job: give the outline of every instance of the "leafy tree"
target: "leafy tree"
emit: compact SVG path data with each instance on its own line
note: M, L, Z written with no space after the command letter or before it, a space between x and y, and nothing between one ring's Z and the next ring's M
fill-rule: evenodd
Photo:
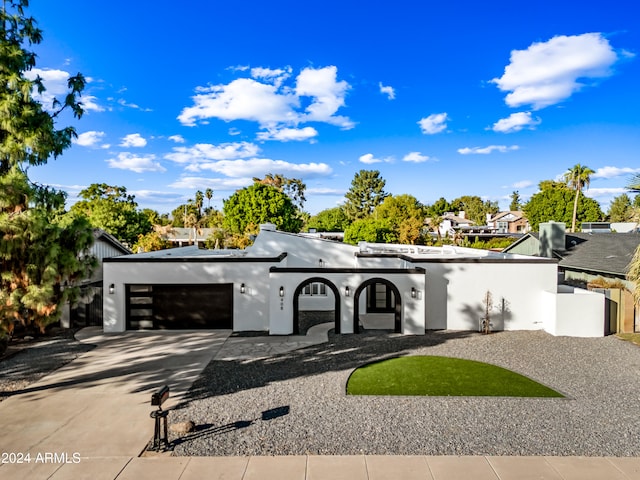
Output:
M172 219L171 226L180 228L186 226L185 220L189 215L193 215L198 219L198 213L197 208L195 204L191 199L185 204L183 204L177 207L171 212L171 217Z
M139 235L137 240L132 249L135 252L148 252L161 250L170 248L171 246L170 242L166 240L156 231L153 231L143 235Z
M574 192L567 187L567 185L559 186L557 182L541 182L539 186L543 189L531 197L531 199L524 205L523 209L533 230L537 231L541 222L554 221L564 222L568 226L572 224L573 211L571 206L574 202ZM597 201L590 198L586 197L580 192L580 200L576 218L580 222L592 222L601 220L604 216Z
M440 197L433 205L426 207L426 212L427 216L432 217L440 217L446 213L452 211L453 209L451 205L444 197Z
M24 171L25 167L40 165L60 155L71 143L76 134L73 127L58 128L57 120L63 111L70 110L75 118L81 118L83 111L79 98L86 82L80 73L68 80L68 91L62 103L56 99L47 109L33 96L33 92L43 93L45 88L39 76L31 81L27 72L35 67L36 55L28 49L42 40L42 33L33 18L25 16L24 10L28 5L28 0L15 0L10 2L4 1L0 14L0 239L0 342L12 332L16 323L42 330L60 317L62 303L72 301L78 294L77 280L87 275L96 262L87 252L93 241L93 234L85 218L62 212L65 196L60 192L32 184Z
M384 198L384 201L374 208L373 216L378 219L386 219L396 229L401 223L410 218L414 218L423 221L425 217L424 207L414 196L407 194L391 195Z
M630 221L633 217L633 206L631 200L627 194L622 194L613 199L609 207L608 215L611 222L625 222Z
M636 174L629 182L626 188L630 191L634 193L640 193L640 174Z
M341 207L333 207L335 208L326 209L311 217L307 224L307 228L313 228L320 232L335 232L344 231L349 224L349 222L344 211Z
M299 216L299 212L289 197L275 187L255 182L253 185L237 191L228 199L224 201L223 211L224 215L224 225L232 234L243 234L247 231L247 227L252 224L257 225L268 222L275 224L278 229L289 232L299 232L303 222Z
M511 202L509 207L510 211L518 211L522 208L521 199L518 191L513 191L510 197L511 198Z
M281 174L273 174L269 173L262 179L256 177L252 178L254 182L259 184L268 185L276 188L287 195L301 211L306 200L304 193L306 189L306 185L299 179L286 177Z
M487 213L492 215L499 212L498 202L484 201L478 196L463 196L455 199L451 202L452 206L456 212L464 211L467 218L473 221L477 225L486 225Z
M372 213L375 207L382 203L388 195L384 190L385 180L380 176L380 172L376 170L361 170L354 175L349 191L345 194L346 201L344 205L344 211L350 221L366 218Z
M125 187L103 184L92 184L87 188L81 191L79 195L83 199L71 207L71 211L84 214L88 217L92 226L102 229L113 235L121 241L133 245L137 240L139 235L143 235L152 231L152 225L147 215L138 210L138 205L135 201L135 196L128 194Z
M576 224L578 207L578 203L582 189L590 184L590 176L595 172L589 168L580 164L576 164L565 173L563 178L569 187L575 191L571 228L571 232L576 232Z
M403 244L417 244L419 243L424 244L424 221L418 218L410 217L401 222L396 229L397 233L398 241Z
M357 220L347 227L344 233L344 243L356 244L360 241L376 243L394 243L398 241L398 238L390 224L385 220L377 220L372 217L368 217L363 219Z

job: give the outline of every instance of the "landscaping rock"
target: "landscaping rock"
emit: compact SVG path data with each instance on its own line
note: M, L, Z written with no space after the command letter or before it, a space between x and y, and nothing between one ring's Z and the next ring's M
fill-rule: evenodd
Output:
M169 427L169 431L173 434L177 436L183 436L194 431L195 431L195 424L193 421L187 420L189 421L177 422L172 423Z

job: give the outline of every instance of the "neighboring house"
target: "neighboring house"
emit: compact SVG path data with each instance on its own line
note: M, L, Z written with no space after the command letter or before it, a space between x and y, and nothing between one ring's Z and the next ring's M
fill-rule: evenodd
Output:
M624 285L626 292L618 292L619 298L616 303L616 325L611 331L627 332L640 330L640 316L633 306L631 293L635 286L626 279L627 268L633 257L634 253L640 244L640 233L611 233L600 227L591 233L566 233L564 223L550 222L540 226L540 232L531 232L504 250L505 253L510 253L557 258L562 283L584 287L591 285L595 288L599 288L616 285Z
M448 246L438 247L361 243L357 246L275 230L272 224L263 225L253 245L244 250L204 250L194 246L105 259L104 332L111 332L150 328L165 329L218 328L239 331L260 331L275 335L297 334L300 327L300 311L327 311L337 333L358 333L373 315L389 329L404 334L423 334L428 329L477 330L485 309L482 302L488 291L493 295L492 323L495 330L545 330L555 335L603 336L604 296L586 291L557 288L557 260Z
M523 211L505 211L504 212L500 212L488 218L487 223L491 230L496 233L526 233L530 231L530 225Z
M156 227L155 229L163 239L171 243L171 247L181 247L195 244L197 242L198 246L203 247L206 240L215 230L214 228L194 228L172 227Z
M453 237L456 233L456 231L470 227L474 225L474 222L466 218L466 215L464 211L460 211L457 215L451 212L447 212L441 216L442 220L439 227L440 236L444 237L446 236Z
M110 234L101 229L96 228L93 230L94 242L89 253L97 259L98 265L90 277L83 279L80 283L81 296L77 305L66 309L61 320L61 324L66 327L79 326L93 326L102 325L102 317L103 269L104 259L131 254L130 250Z

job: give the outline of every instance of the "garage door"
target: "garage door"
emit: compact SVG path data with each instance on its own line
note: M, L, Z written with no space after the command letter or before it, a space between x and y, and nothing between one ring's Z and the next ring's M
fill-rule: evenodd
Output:
M179 285L149 284L147 285L127 285L127 297L126 301L127 317L127 329L233 329L233 284L201 284Z

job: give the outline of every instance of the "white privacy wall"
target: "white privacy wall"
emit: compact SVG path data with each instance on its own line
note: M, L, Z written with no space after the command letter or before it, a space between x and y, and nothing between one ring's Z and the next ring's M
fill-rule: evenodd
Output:
M546 292L546 300L552 312L544 329L549 333L556 336L591 337L603 337L605 333L605 298L603 294L573 287L561 285L556 292Z
M553 263L527 263L506 261L494 263L480 261L474 262L418 263L427 271L427 281L425 302L426 329L477 330L485 310L484 299L487 291L492 292L493 306L491 313L491 321L493 330L533 330L542 329L546 311L542 298L543 291L554 291L556 287L557 264Z
M269 293L268 286L269 268L277 263L263 262L157 262L128 261L124 262L105 262L104 267L103 325L105 332L124 332L126 327L125 318L125 284L202 284L233 283L234 329L238 331L249 330L268 330ZM240 286L245 282L246 294L240 294ZM116 291L109 295L109 287L113 283Z

